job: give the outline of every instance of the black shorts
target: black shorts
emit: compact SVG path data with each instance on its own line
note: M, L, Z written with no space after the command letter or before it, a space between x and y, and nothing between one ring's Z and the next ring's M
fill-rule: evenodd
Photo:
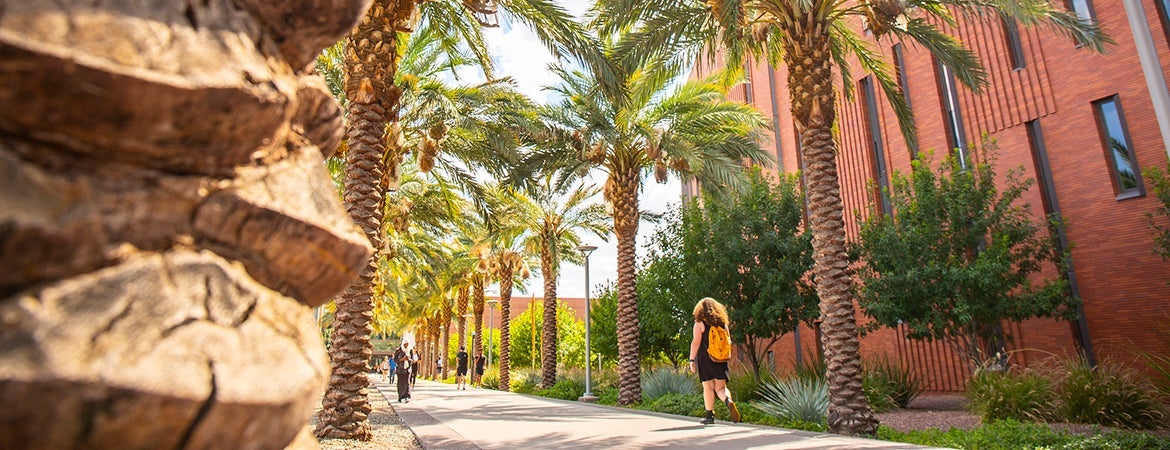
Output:
M466 367L461 367L457 369L457 371L456 375L459 376L466 376L468 371Z

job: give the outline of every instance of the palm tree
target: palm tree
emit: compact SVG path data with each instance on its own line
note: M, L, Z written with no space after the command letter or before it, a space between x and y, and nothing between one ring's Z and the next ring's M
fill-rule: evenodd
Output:
M738 77L693 81L673 90L668 89L681 71L665 57L642 64L614 62L620 73L618 80L622 94L611 94L602 89L600 74L556 69L562 83L552 89L564 99L547 113L555 135L563 145L544 148L534 161L550 156L571 173L583 174L595 166L608 173L602 196L612 208L614 232L617 238L618 282L619 403L627 405L641 400L638 339L639 333L635 276L636 236L640 218L639 197L643 175L652 172L658 182L665 182L669 172L694 180L714 194L741 186L745 178L744 163L771 164L771 158L757 146L756 131L766 126L763 117L750 106L726 100L725 93Z
M855 3L836 0L775 1L771 0L662 0L648 3L630 0L600 0L594 12L600 17L617 18L601 25L608 31L636 27L623 51L626 58L653 59L665 54L696 56L702 47L725 49L729 66L740 66L746 54L765 56L772 65L783 63L788 67L788 82L792 103L791 112L800 136L808 191L809 226L813 234L815 283L821 302L822 331L830 392L829 428L831 432L853 435L873 435L878 427L862 391L861 371L852 284L846 252L843 213L835 157L837 151L832 131L836 121L837 91L834 85L836 67L848 90L851 82L849 56L855 57L864 70L873 73L899 116L903 135L911 145L916 141L911 114L883 56L849 27L849 20L859 17L876 38L886 37L916 42L944 63L962 83L977 92L987 80L976 56L957 39L943 31L939 25L957 26L956 12L967 19L982 20L998 16L1030 24L1043 23L1100 52L1108 40L1096 26L1069 12L1052 8L1050 0L863 0Z
M582 243L580 232L589 232L605 240L608 234L608 219L603 205L589 202L601 192L599 188L587 187L583 184L557 180L547 175L538 182L528 185L527 193L516 191L509 193L516 212L509 215L515 219L513 224L527 232L522 236L526 254L539 255L541 273L543 280L543 303L544 309L541 359L542 363L542 387L549 387L556 383L557 327L556 319L557 299L557 280L561 260L579 264L583 259L576 247ZM501 386L505 386L507 368L501 364L500 371ZM501 351L503 362L510 349L504 346ZM506 301L501 287L501 304ZM510 342L503 335L500 342Z
M459 42L462 38L490 77L490 65L476 13L484 10L472 10L453 0L419 2L415 0L375 0L363 19L350 35L344 49L345 76L343 82L348 116L346 138L345 205L351 217L362 229L375 248L382 247L378 231L383 217L385 193L399 182L399 164L406 151L406 129L396 121L402 113L403 81L398 72L400 57L413 55L405 45L408 34L418 23L424 23L432 38L440 43L432 47L454 55L444 67L451 68L461 57ZM319 437L369 439L371 435L367 418L371 409L366 394L365 367L373 349L369 341L373 277L378 262L372 259L356 280L338 299L330 350L332 373L315 434ZM516 16L534 25L550 43L557 41L576 44L559 47L565 49L586 48L582 35L561 9L541 0L507 2L521 11ZM445 136L446 124L431 124L421 138L421 148L432 156ZM476 1L467 4L483 6L487 2Z

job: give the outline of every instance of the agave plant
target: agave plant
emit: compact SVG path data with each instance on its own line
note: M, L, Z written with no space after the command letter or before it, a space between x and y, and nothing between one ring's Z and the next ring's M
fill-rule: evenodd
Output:
M667 367L661 367L643 376L642 386L642 390L644 401L652 401L670 393L674 393L686 395L693 394L697 392L698 385L694 377Z
M826 423L829 403L828 385L826 380L822 378L792 378L763 384L759 389L762 399L754 405L763 411L784 421L800 421L814 423Z

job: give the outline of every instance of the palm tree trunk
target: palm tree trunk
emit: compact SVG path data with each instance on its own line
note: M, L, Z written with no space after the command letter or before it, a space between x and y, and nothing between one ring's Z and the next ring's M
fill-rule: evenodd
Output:
M829 431L840 434L874 436L878 426L863 391L859 343L843 219L843 209L835 159L836 148L832 130L836 118L831 55L827 24L806 27L806 32L785 48L785 60L789 67L789 82L793 117L802 135L801 143L808 185L809 223L813 236L815 282L820 301L822 327L830 397L828 420ZM806 24L817 22L811 14L801 19ZM814 29L823 30L819 35L808 31Z
M384 212L385 173L395 173L397 168L386 169L383 160L385 150L383 134L401 93L392 84L397 67L397 53L382 51L382 48L397 48L397 34L392 31L404 26L415 7L414 0L375 0L348 39L346 50L346 92L349 99L347 137L349 143L344 198L347 211L364 232L375 249L381 248L381 224ZM373 303L373 281L377 260L372 257L359 277L337 300L337 312L330 351L331 374L315 433L317 437L343 438L369 440L372 436L368 418L371 408L368 399L368 361L373 352L370 340Z
M458 348L467 349L466 335L467 331L467 322L466 318L469 298L469 286L464 286L459 289L456 302L456 320L458 320Z
M641 401L641 390L639 336L640 332L637 303L636 280L636 237L639 221L639 206L638 191L640 180L640 167L633 161L617 161L611 171L605 187L606 197L613 205L614 217L614 229L617 241L618 278L617 282L618 298L617 323L618 344L619 404L628 405Z
M433 362L441 357L442 353L439 341L441 335L440 326L440 315L436 314L430 321L428 337L430 344L430 359L428 359L428 368L431 375L432 379L438 379L439 373L438 367Z
M510 378L509 374L510 368L510 305L513 286L512 276L502 277L500 284L500 333L499 374L499 383L500 389L506 392L510 390Z
M330 348L331 374L319 421L314 431L317 437L343 438L368 440L372 438L368 417L371 410L367 395L368 377L368 361L372 354L370 338L373 306L372 297L373 278L376 271L376 258L371 257L356 281L338 297ZM383 172L382 154L384 149L381 137L386 121L386 110L375 100L370 83L365 82L349 104L349 118L347 166L344 199L347 211L364 232L375 248L381 248L380 224L383 210L383 198L378 188Z
M440 379L446 379L450 363L451 354L449 347L451 322L452 320L451 313L452 315L451 306L448 299L442 310L441 317L441 328L440 349L443 360L441 373L440 374Z
M555 245L555 241L551 241L547 235L541 248L541 255L544 285L542 340L541 362L542 372L541 388L551 388L556 382L557 369L556 365L557 347L557 323L556 316L557 302L556 279L553 259L549 245Z
M484 290L486 282L484 274L478 274L475 279L473 290L473 303L474 337L473 339L474 355L478 356L483 354L483 317L485 306L485 301ZM474 364L472 364L471 371L473 375L473 380L478 381L478 374L476 374Z

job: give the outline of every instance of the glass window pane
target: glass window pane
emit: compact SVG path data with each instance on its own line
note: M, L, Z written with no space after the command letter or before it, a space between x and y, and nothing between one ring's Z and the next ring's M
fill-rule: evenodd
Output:
M1106 143L1116 169L1118 186L1122 192L1138 189L1139 185L1136 167L1122 123L1117 104L1115 100L1108 100L1099 103L1100 113L1103 121Z
M1070 0L1070 9L1077 13L1082 19L1090 21L1093 19L1091 12L1089 0Z

